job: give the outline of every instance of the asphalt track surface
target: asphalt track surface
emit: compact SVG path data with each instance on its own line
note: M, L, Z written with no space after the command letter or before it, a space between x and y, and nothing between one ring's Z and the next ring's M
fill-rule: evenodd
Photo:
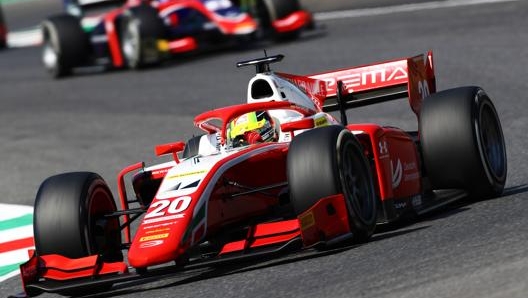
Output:
M492 97L500 115L507 144L509 173L505 194L498 199L454 205L430 215L376 234L368 244L327 252L292 255L264 263L195 272L149 283L128 285L100 297L440 297L526 297L528 293L528 211L527 110L526 85L528 54L528 1L514 1L459 7L443 8L324 21L325 30L306 35L295 43L263 44L243 50L225 51L190 57L147 71L92 72L57 81L50 79L40 67L38 48L11 49L0 53L0 202L31 205L39 184L46 176L67 171L85 170L99 172L115 188L115 177L120 169L137 161L154 162L153 149L155 144L187 139L199 131L192 127L193 116L207 109L244 102L247 81L254 69L235 69L236 61L262 56L262 47L270 54L285 53L286 59L274 68L286 72L304 74L420 53L430 49L434 50L438 88L443 89L465 85L481 85ZM404 100L349 112L349 121L369 121L412 129L416 123ZM0 296L20 292L20 280L13 278L0 283Z

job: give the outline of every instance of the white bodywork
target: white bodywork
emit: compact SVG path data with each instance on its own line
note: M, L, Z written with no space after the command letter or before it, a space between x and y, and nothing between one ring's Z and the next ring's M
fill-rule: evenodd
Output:
M286 101L291 102L308 109L317 111L318 109L314 101L310 98L295 85L289 81L271 72L257 74L248 82L247 103L251 103L273 101ZM304 117L301 114L291 110L270 110L269 114L281 124L298 120ZM338 124L339 122L329 114L321 112L312 116L313 120L325 118L321 123L330 124ZM265 80L270 88L267 96L256 96L254 88L257 88L258 83L263 83ZM283 133L281 130L279 138L279 142L286 142L291 141L291 133ZM296 134L300 133L299 130Z
M248 83L247 99L247 103L278 101L287 101L314 111L319 110L311 98L310 98L295 85L272 72L256 74ZM220 137L218 133L214 133L201 136L198 149L198 156L203 156L220 155L213 158L213 165L217 161L239 150L231 148L229 144L222 145L220 142ZM303 115L292 110L269 110L269 114L277 121L276 126L280 128L280 124L286 123L302 119ZM315 127L340 123L331 115L324 112L318 112L310 117L314 119ZM254 90L257 84L261 83L266 82L269 87L265 96L258 96ZM284 132L279 129L279 135L278 142L290 142L292 138L291 132ZM190 159L182 161L177 167L178 169L191 168L196 169L196 166L189 163ZM146 170L154 170L168 166L168 163L162 165L150 167ZM301 131L296 131L295 134L303 133Z

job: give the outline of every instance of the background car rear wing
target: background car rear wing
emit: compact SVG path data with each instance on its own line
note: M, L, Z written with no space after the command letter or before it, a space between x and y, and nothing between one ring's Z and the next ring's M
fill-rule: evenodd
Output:
M430 94L436 92L436 86L433 62L433 55L430 50L428 53L411 57L374 64L310 75L308 77L326 82L326 98L323 105L323 110L327 112L337 111L408 97L411 108L415 114L419 117L422 100ZM343 107L339 106L339 100Z

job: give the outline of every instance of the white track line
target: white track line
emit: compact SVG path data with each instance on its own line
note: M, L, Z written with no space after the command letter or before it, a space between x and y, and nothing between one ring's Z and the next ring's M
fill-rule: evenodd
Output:
M464 6L485 4L505 2L516 2L521 0L448 0L444 1L437 1L421 3L407 4L383 7L358 9L339 11L315 13L314 18L318 21L333 20L346 18L350 18L370 16L382 15L406 12L410 12L435 9L457 7Z

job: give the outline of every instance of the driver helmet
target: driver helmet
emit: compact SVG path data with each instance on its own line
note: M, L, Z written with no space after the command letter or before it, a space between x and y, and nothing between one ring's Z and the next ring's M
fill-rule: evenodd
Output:
M269 142L273 141L277 138L272 119L266 111L258 111L252 112L240 116L231 121L228 127L228 139L232 142L233 147L237 147L252 144L264 142Z

